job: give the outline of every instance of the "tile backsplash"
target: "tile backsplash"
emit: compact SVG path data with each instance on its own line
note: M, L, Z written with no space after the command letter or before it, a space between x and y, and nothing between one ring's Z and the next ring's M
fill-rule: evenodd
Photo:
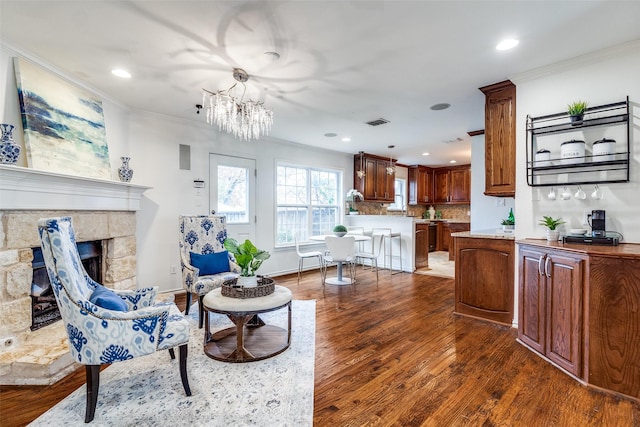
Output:
M363 215L392 215L422 217L423 213L427 210L429 206L416 205L408 206L408 213L397 211L388 211L386 206L380 203L364 202L357 202L355 208ZM434 209L442 211L442 219L447 219L465 221L471 220L469 215L470 205L442 205L434 204Z

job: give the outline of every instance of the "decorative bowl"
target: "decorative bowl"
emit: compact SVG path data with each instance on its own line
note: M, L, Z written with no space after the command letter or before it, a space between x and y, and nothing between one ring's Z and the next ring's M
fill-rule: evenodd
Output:
M587 230L588 229L580 228L569 229L571 235L582 235L586 234Z
M342 237L348 233L345 231L341 231L339 232L333 232L334 235L338 237Z

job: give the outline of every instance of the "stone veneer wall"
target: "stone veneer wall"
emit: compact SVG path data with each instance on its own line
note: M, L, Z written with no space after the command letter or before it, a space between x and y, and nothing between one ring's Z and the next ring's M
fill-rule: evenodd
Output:
M30 331L31 317L32 248L40 246L36 222L41 218L64 216L71 216L77 242L103 240L103 285L116 289L136 289L136 219L134 211L31 211L14 210L0 212L0 384L50 384L76 368L70 356L63 324L59 321L33 332Z

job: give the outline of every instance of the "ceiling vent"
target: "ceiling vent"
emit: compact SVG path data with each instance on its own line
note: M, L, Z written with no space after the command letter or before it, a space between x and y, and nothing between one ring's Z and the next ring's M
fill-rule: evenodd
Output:
M448 140L441 141L444 143L447 144L459 142L463 142L464 140L463 138L457 137L459 138Z
M371 126L377 126L389 123L389 120L387 120L383 118L380 118L375 120L367 122L365 123Z

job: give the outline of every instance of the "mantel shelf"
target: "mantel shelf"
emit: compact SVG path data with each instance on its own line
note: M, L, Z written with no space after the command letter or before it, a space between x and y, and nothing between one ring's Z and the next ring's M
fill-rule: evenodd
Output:
M143 193L152 187L101 179L82 177L50 172L17 166L0 164L0 210L90 210L121 211L136 211L140 209L140 203Z

